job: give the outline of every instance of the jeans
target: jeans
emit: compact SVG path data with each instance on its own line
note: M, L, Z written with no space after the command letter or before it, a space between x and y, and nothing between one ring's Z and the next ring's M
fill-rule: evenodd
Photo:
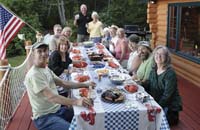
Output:
M101 37L92 37L89 39L95 43L101 43Z
M55 113L51 113L40 117L34 120L34 123L37 129L40 130L68 130L70 126L70 123L72 119L74 114L73 115L73 110L72 108L62 107Z

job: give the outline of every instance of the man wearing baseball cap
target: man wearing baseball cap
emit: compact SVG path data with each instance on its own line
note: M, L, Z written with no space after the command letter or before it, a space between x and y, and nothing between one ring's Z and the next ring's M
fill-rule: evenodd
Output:
M152 54L152 50L150 46L149 42L145 41L141 41L137 44L139 45L138 48L138 54L139 58L143 61L142 62L139 67L136 74L133 74L133 79L138 81L143 85L145 85L146 82L149 77L150 73L150 72L152 69L153 61Z
M46 63L48 56L48 45L42 42L37 42L32 46L33 52L33 65L26 75L24 83L27 89L27 91L31 106L33 115L32 118L37 129L40 130L66 130L69 128L71 120L73 116L73 111L72 107L71 109L67 107L61 107L61 105L65 105L66 106L71 105L75 105L79 106L88 107L92 106L92 102L88 98L72 99L59 95L56 87L57 85L62 86L69 89L73 88L74 89L78 88L91 86L95 86L96 85L92 82L86 83L75 83L70 81L66 81L62 80L58 77L47 67Z

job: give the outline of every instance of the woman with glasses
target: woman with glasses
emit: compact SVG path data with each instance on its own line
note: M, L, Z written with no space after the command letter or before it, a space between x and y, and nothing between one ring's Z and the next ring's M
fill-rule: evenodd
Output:
M155 48L153 52L153 60L154 64L151 72L149 78L149 82L147 88L147 92L153 96L154 98L158 103L164 110L166 114L168 121L170 125L175 125L178 123L179 119L179 111L183 110L182 109L182 105L181 98L179 94L177 83L176 73L175 72L171 65L171 59L169 51L167 48L168 47L162 46L160 45Z

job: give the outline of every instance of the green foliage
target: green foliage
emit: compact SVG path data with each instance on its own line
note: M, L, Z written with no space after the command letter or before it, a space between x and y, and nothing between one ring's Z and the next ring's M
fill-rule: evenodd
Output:
M137 0L125 0L127 1L121 0L112 0L109 7L108 8L104 8L104 12L101 14L103 22L107 24L108 25L114 24L119 26L123 27L123 25L128 24L137 24L141 26L146 26L146 5L147 7L146 3L142 3Z

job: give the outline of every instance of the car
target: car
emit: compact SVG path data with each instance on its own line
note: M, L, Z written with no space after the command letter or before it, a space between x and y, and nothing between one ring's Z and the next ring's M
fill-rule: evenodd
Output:
M126 33L127 37L131 35L132 34L138 34L139 32L139 26L137 25L124 25L125 35Z
M128 37L132 34L136 34L142 38L140 39L146 39L146 31L141 31L139 25L124 25L124 28L126 36Z

